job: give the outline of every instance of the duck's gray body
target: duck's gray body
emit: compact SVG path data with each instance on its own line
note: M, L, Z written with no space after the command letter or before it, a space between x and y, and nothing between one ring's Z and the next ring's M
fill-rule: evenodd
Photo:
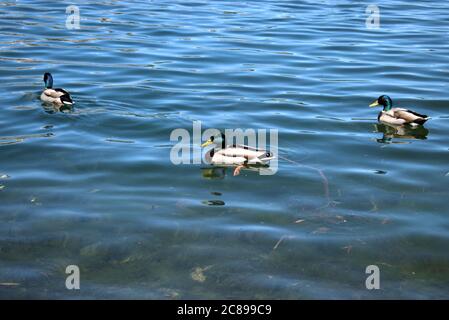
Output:
M74 104L67 101L62 101L61 98L62 96L67 95L70 97L69 93L63 89L57 88L55 89L51 88L44 90L41 95L40 98L43 102L60 106L60 105L69 104Z
M235 146L229 146L224 149L222 149L215 151L213 148L208 154L207 160L212 164L223 165L231 165L254 164L265 164L274 158L272 154L267 152L266 150L258 150L247 146L241 145Z
M387 124L400 125L408 124L413 125L422 125L430 118L425 115L422 115L410 110L402 108L393 108L387 111L381 111L378 116L378 120Z

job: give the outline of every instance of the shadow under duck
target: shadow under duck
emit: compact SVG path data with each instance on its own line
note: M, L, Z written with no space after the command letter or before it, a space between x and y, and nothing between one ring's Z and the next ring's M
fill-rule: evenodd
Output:
M412 126L394 125L386 123L380 123L374 125L376 132L382 133L383 135L381 139L375 139L380 143L393 143L394 141L407 140L423 140L427 139L429 132L424 126Z

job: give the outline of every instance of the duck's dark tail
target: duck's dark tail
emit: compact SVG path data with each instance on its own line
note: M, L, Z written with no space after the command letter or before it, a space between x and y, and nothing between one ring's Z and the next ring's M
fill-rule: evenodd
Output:
M69 93L67 93L63 95L60 98L60 99L63 103L64 104L73 105L74 103L74 102L71 97Z
M424 117L426 118L419 118L413 121L413 123L419 124L420 125L424 125L425 122L431 118L428 117Z

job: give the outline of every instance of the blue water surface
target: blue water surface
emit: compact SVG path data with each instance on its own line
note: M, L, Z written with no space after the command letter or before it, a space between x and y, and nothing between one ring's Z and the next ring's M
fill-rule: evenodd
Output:
M0 298L66 299L81 298L219 299L313 299L448 298L449 288L449 97L449 1L376 1L381 13L379 29L366 28L368 1L180 1L29 1L0 1L0 294ZM235 177L232 169L212 170L197 164L174 165L170 160L170 133L177 128L192 131L193 121L201 121L202 128L278 129L278 173L260 176L257 171L243 170ZM388 94L396 104L432 116L423 129L395 128L376 123L378 110L367 106L381 94ZM76 104L70 112L59 112L40 103L43 72L52 72L56 86L69 90ZM66 266L79 265L81 290L66 290ZM375 264L380 270L380 290L366 290L366 266ZM66 28L67 6L79 6L80 29Z

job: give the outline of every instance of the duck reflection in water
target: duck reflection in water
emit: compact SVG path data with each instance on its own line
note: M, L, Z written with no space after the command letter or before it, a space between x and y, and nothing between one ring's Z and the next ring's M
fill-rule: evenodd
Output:
M65 113L69 113L73 111L73 106L66 105L62 105L58 106L59 105L53 105L45 103L42 103L42 106L45 112L51 114L59 113L60 112Z
M427 139L427 136L429 132L426 128L422 126L414 127L409 126L395 125L384 123L375 124L375 132L382 133L383 135L381 139L375 139L379 143L406 143L404 142L395 141L395 139L419 140L423 140Z
M226 175L227 169L233 169L233 175L236 176L240 174L242 170L257 172L260 174L264 173L266 175L271 175L271 168L267 165L250 165L228 166L221 166L211 165L211 167L205 167L201 168L202 170L202 174L203 178L210 179L224 179Z

